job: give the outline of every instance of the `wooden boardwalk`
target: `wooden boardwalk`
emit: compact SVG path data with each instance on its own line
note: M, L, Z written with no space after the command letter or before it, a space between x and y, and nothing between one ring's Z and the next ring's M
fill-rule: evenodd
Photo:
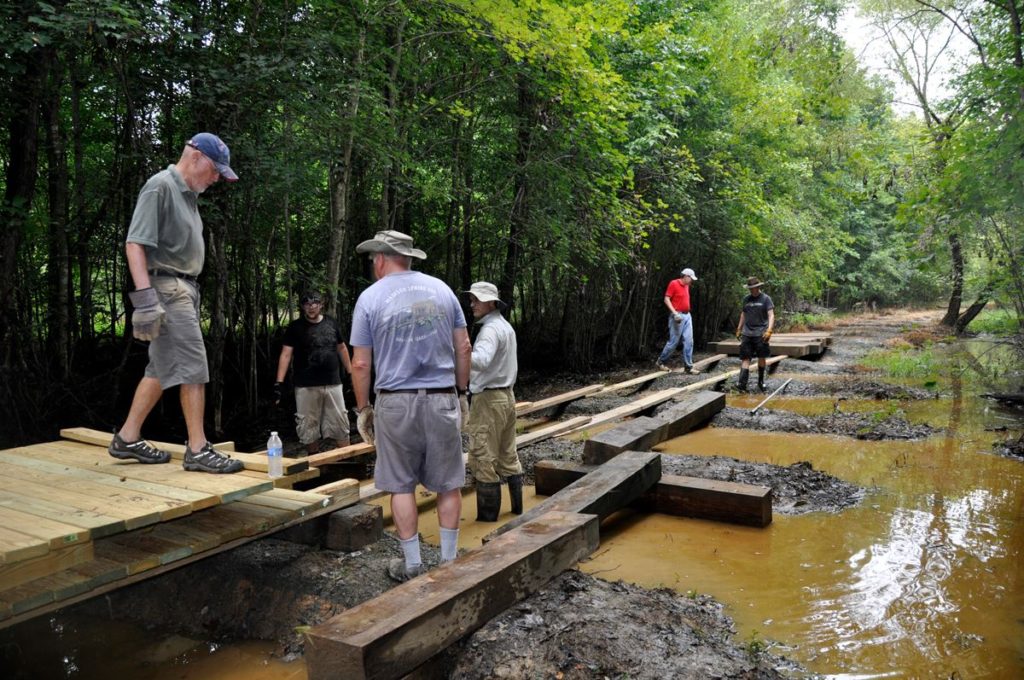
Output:
M291 490L292 483L318 476L319 471L304 464L289 463L292 474L273 481L265 474L265 459L251 454L236 454L248 468L232 476L186 472L176 460L164 465L147 465L113 459L105 450L111 434L76 428L63 432L69 439L0 451L0 628L240 544L297 521L358 502L358 482L334 486L332 495ZM173 452L183 447L157 444Z
M805 333L778 333L773 335L770 340L771 356L786 356L795 358L820 355L832 344L832 335L827 332L807 332ZM716 352L735 356L739 354L740 341L736 339L731 339L709 343L709 350Z

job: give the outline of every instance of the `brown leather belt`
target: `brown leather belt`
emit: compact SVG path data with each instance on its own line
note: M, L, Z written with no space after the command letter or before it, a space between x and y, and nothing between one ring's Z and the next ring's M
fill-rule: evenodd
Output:
M159 277L169 277L180 278L195 284L197 283L197 276L161 269L150 269L149 272L150 276Z

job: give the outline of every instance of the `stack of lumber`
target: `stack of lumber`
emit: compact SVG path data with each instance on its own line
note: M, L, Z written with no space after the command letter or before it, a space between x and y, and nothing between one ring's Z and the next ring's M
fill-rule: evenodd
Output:
M308 517L358 502L358 483L351 479L328 493L300 492L288 488L297 480L319 475L305 464L291 465L292 474L273 481L255 467L266 467L266 458L244 454L231 454L245 461L246 471L228 476L184 471L180 464L146 465L113 459L105 450L111 434L77 428L62 433L73 439L0 451L0 627L112 589L227 548ZM174 445L158 444L162 448L176 453Z
M822 353L832 342L831 334L827 332L808 332L804 333L775 333L770 340L771 356L800 357L818 355ZM740 341L736 339L729 339L708 344L711 351L732 355L739 355Z

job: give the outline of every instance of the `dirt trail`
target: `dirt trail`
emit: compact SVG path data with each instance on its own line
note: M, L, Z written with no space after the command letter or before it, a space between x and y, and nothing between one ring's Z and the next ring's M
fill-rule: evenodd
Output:
M720 603L703 596L684 597L670 590L647 590L570 571L447 651L436 663L452 678L649 678L682 677L773 678L799 670L791 662L735 640L733 625ZM83 604L81 609L100 620L117 613L147 625L205 639L272 639L280 641L280 656L290 658L302 654L302 638L296 628L317 623L394 586L385 574L386 561L401 554L396 541L389 536L360 553L346 554L266 539L116 593L103 601ZM934 322L937 312L907 312L899 314L864 316L837 322L833 347L818 361L786 360L781 370L795 378L790 388L797 394L891 398L922 396L881 383L861 380L852 368L856 359L913 325ZM755 464L733 459L675 457L664 459L665 472L719 478L773 486L777 512L836 512L859 502L865 490L814 470L806 462L786 467ZM715 418L714 425L782 430L908 437L927 436L928 431L895 421L866 423L860 414L838 414L813 419L769 410L758 419L739 417L735 409L727 409ZM612 382L651 371L649 365L597 376L568 376L519 387L519 399L537 399L597 381ZM520 453L528 471L540 459L580 460L583 444L556 439L526 448ZM629 399L621 395L577 401L565 416L603 411ZM673 374L658 381L658 389L683 384L707 377ZM437 552L428 546L423 552L427 561L437 561ZM717 372L736 367L734 359L721 363Z

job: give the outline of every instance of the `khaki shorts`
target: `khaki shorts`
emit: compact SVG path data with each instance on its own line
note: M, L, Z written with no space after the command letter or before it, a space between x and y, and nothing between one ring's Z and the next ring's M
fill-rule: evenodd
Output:
M515 439L516 414L515 409L515 396L511 388L482 391L473 395L467 433L469 437L469 453L468 460L470 472L478 482L492 483L501 481L501 478L522 473L522 467L517 454Z
M164 390L182 384L205 384L209 382L209 372L206 352L200 327L200 294L196 284L177 277L167 276L153 276L151 282L166 312L158 336L149 343L149 362L145 370L145 377L157 379Z
M378 489L391 493L413 493L418 483L437 494L460 488L465 484L465 466L463 462L460 426L461 417L458 399L454 389L449 393L428 394L421 390L417 393L378 393L374 409L375 444L377 453L374 483Z
M321 437L334 439L340 445L347 445L350 440L350 423L345 404L342 384L334 385L303 387L295 387L296 409L296 430L301 444L309 444L319 441Z

